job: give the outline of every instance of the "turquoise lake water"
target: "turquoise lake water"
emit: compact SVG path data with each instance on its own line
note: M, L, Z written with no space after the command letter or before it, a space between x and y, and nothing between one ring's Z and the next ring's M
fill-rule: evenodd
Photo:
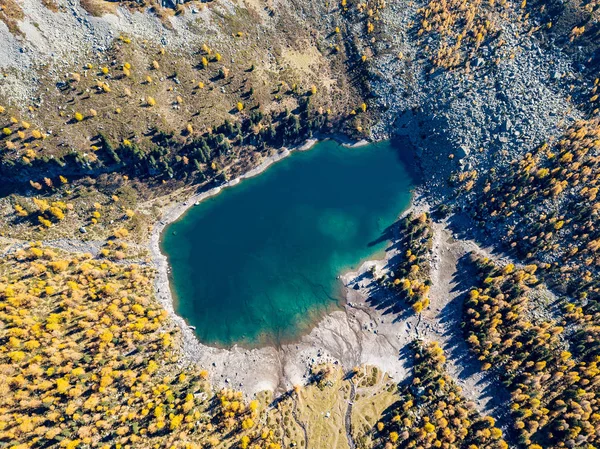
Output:
M253 347L290 341L307 332L323 314L343 304L342 286L337 277L348 270L357 268L362 262L386 248L384 232L410 204L413 176L404 161L410 149L386 142L355 148L346 148L332 141L324 141L305 152L295 152L254 178L245 180L192 208L179 221L167 226L160 245L171 266L171 288L174 295L176 312L196 328L196 334L203 343L226 347L236 344Z

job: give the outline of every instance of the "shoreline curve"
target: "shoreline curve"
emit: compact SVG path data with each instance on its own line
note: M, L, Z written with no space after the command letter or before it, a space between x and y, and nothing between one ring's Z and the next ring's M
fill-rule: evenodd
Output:
M363 363L376 364L393 377L405 376L405 368L398 362L396 345L388 342L396 330L391 331L389 335L375 332L364 323L380 320L374 316L379 314L364 303L364 292L349 289L349 284L357 277L370 270L373 265L382 268L393 254L386 252L383 259L363 261L357 270L339 274L344 287L345 304L338 310L328 312L318 320L307 334L300 336L296 342L285 343L278 347L269 345L252 349L247 349L236 344L229 348L222 348L202 344L183 317L175 312L172 292L170 287L168 258L160 250L161 234L167 226L178 219L189 209L205 199L219 194L223 189L237 185L240 181L260 174L273 164L287 157L295 151L306 151L322 140L311 139L296 147L284 149L268 157L251 170L220 186L192 195L185 200L171 205L153 227L149 245L153 264L157 271L154 287L156 299L169 314L181 331L183 356L181 362L198 364L209 371L212 383L217 387L226 387L239 389L249 396L267 390L279 393L287 391L295 385L303 383L312 364L328 362L339 363L347 369ZM369 144L365 141L353 143L337 140L334 135L333 139L348 147L356 147ZM413 208L413 198L407 209L400 212L402 216ZM374 337L375 342L366 343Z

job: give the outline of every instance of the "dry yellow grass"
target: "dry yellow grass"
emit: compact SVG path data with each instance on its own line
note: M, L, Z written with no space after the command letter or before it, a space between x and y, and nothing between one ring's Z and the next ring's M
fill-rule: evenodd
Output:
M361 368L358 374L354 379L355 385L359 385L356 389L356 397L354 401L352 412L352 429L353 437L357 441L363 437L366 444L369 440L370 436L364 437L370 433L385 410L400 399L396 385L391 380L388 375L374 367L366 366Z
M342 380L343 373L338 369L333 372L328 384L321 388L317 385L310 385L301 391L298 401L298 417L306 426L310 447L337 449L348 449L344 420L348 402L346 390L348 386L347 382Z

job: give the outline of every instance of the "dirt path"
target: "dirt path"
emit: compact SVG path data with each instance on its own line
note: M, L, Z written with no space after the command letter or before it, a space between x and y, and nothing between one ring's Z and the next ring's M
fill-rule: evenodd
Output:
M345 429L348 442L349 449L357 449L353 439L352 432L352 423L351 421L353 405L356 395L356 389L353 381L351 380L349 381L351 388L349 401L345 416Z
M299 399L295 396L294 395L293 403L292 416L297 425L302 429L304 437L304 441L305 443L303 447L308 449L309 447L309 441L307 429L305 424L299 418L297 414L298 400Z
M72 239L61 238L61 239L42 240L43 246L57 249L71 253L89 253L94 257L98 257L102 249L106 244L106 240L93 240L85 241L74 238ZM31 242L27 240L13 239L3 239L2 243L6 244L4 248L0 253L0 258L29 246ZM121 264L128 264L135 263L139 265L148 265L147 259L135 256L135 258L131 258L120 260L113 260L114 263ZM130 249L138 250L142 254L147 250L144 246L136 244L129 244Z

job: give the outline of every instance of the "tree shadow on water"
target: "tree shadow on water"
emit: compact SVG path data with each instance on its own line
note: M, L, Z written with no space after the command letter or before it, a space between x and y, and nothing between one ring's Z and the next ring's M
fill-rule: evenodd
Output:
M365 300L366 304L376 310L381 311L385 315L395 314L394 322L405 320L413 313L410 305L400 296L396 290L390 288L385 285L386 278L376 278L374 271L370 270L362 273L353 279L348 285L349 289L359 290L361 287L367 294ZM395 272L401 260L406 237L403 229L405 228L404 215L391 225L384 229L379 237L368 244L369 247L373 247L384 242L389 242L385 250L387 260L384 269L387 273L391 273Z

